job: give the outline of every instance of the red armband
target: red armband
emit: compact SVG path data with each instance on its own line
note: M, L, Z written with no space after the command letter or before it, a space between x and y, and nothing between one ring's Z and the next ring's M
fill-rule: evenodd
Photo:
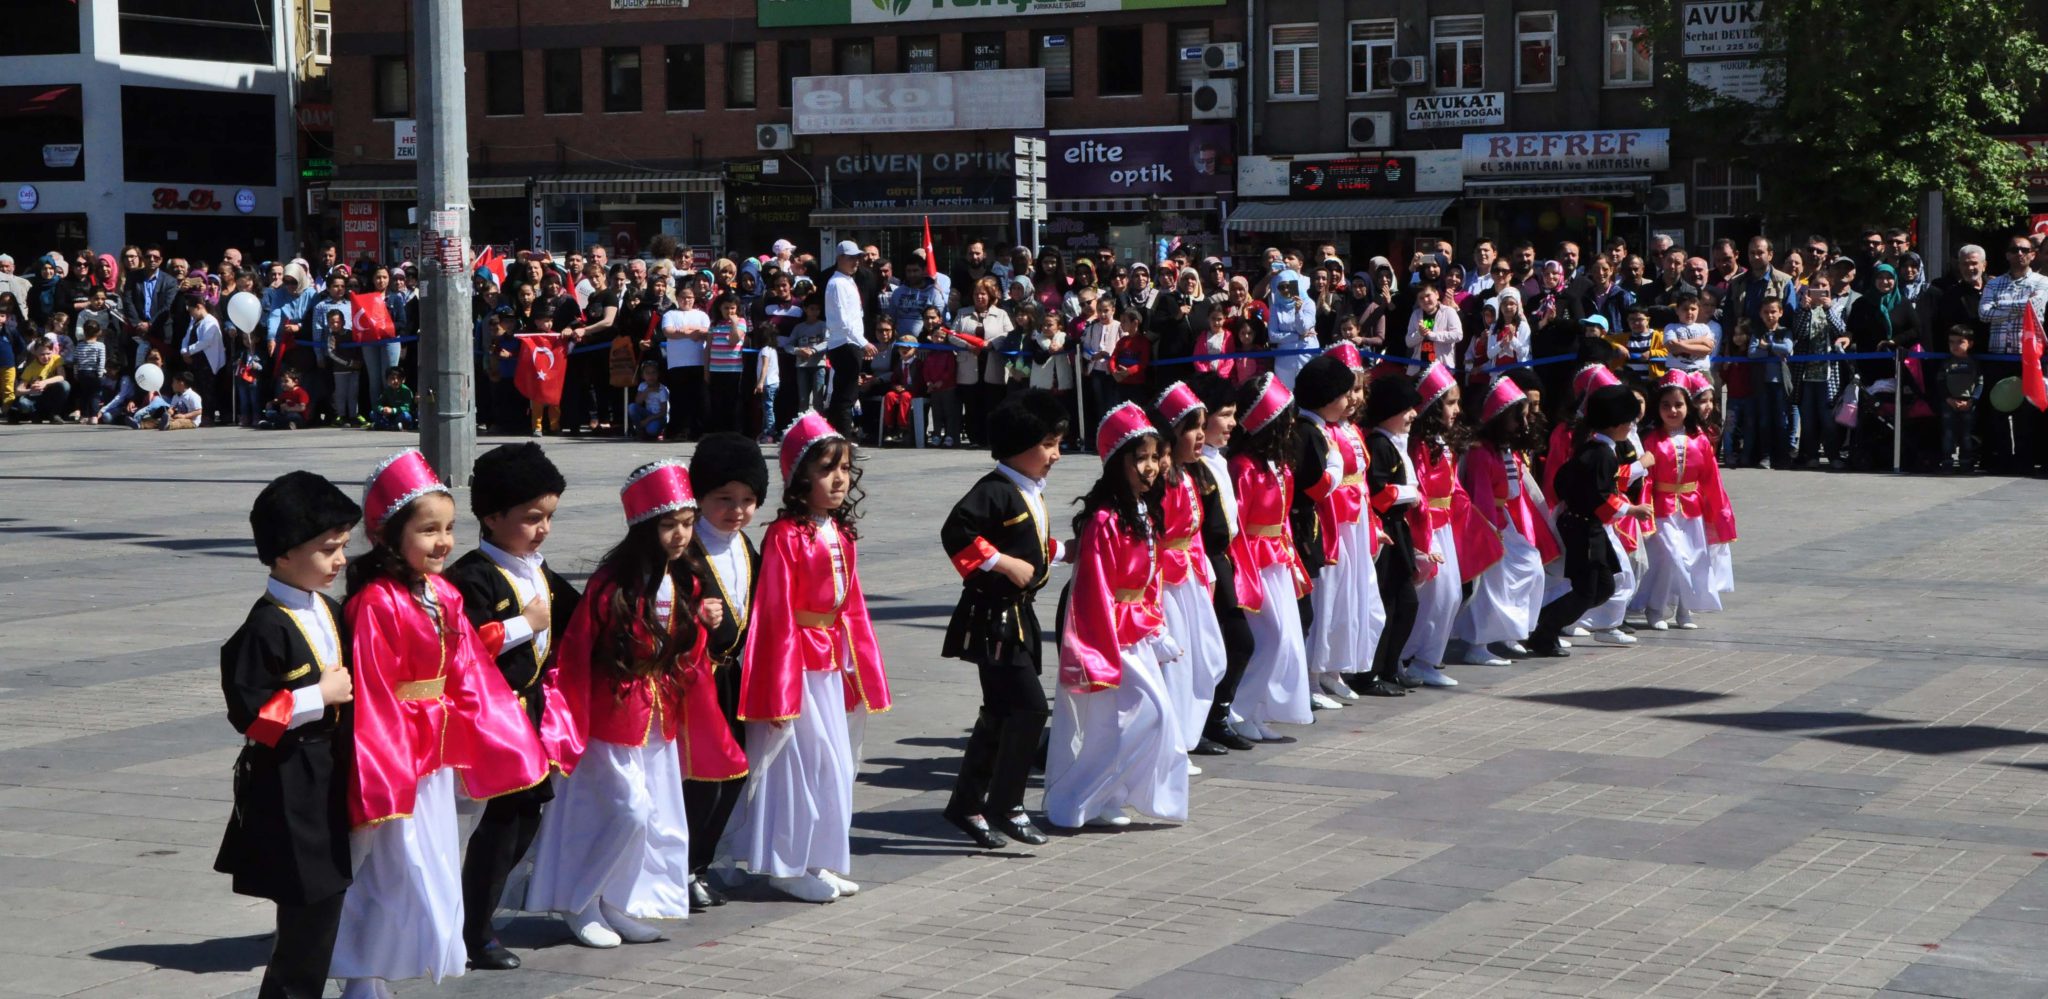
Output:
M951 556L952 563L963 579L972 576L990 557L1001 553L994 546L978 535L965 547Z
M1370 503L1375 512L1383 514L1392 508L1398 498L1398 485L1390 483L1372 494Z
M500 654L505 644L504 623L497 621L493 621L485 624L478 629L479 636L490 655L494 658Z
M265 746L274 747L287 730L294 713L295 703L293 692L289 690L280 690L264 703L257 716L245 733L248 738Z
M1319 502L1328 497L1333 490L1336 484L1332 476L1326 471L1314 482L1305 487L1305 491L1312 500Z
M1610 494L1608 498L1595 512L1596 519L1603 524L1611 524L1618 520L1622 511L1629 505L1621 494Z

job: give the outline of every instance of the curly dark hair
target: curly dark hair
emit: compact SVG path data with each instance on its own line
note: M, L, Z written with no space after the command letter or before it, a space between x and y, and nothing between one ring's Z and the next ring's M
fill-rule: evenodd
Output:
M1686 407L1684 423L1685 432L1689 435L1699 434L1702 430L1698 409L1693 400L1689 389L1680 385L1665 385L1658 388L1645 407L1646 411L1644 426L1651 430L1661 430L1663 426L1661 410L1664 399L1668 394L1677 393L1683 398Z
M389 516L374 537L372 546L364 555L350 559L345 570L345 599L351 598L377 580L385 578L393 579L409 590L419 585L425 578L411 566L400 552L405 531L426 497L422 496L413 500Z
M1084 535L1098 511L1106 508L1114 511L1123 527L1141 539L1156 537L1163 529L1160 497L1165 476L1155 479L1150 489L1142 495L1133 493L1127 480L1126 467L1136 460L1144 441L1149 440L1161 448L1166 443L1157 435L1145 435L1132 439L1104 459L1101 475L1085 494L1074 501L1082 507L1072 522L1076 536ZM1142 501L1145 508L1141 514L1139 506Z
M817 474L844 460L849 474L849 491L843 504L829 513L839 531L850 539L857 540L859 536L856 523L859 517L858 506L866 496L860 484L863 474L857 450L851 442L842 438L818 442L799 464L786 484L782 504L776 519L792 519L808 531L814 529L811 524L812 511L808 501Z
M660 516L629 526L625 536L602 557L597 572L607 574L613 587L605 607L592 663L610 674L617 685L650 678L666 684L679 679L675 666L680 652L695 645L697 557L694 549L687 549L681 559L670 562L658 539ZM656 597L664 576L674 579L675 594L670 627L663 627L656 615ZM652 649L639 649L636 631L652 637ZM696 510L685 510L691 521L694 526ZM638 623L639 629L628 626L628 622Z
M1469 425L1464 420L1453 420L1448 417L1443 395L1422 409L1411 431L1411 440L1420 441L1437 458L1462 454L1471 446L1472 436Z

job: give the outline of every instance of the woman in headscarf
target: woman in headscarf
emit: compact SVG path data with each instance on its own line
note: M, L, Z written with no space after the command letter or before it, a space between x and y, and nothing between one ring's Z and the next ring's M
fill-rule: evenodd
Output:
M1850 351L1859 353L1914 349L1921 344L1917 313L1901 288L1898 273L1891 264L1881 263L1875 266L1872 293L1858 297L1849 309L1846 323L1851 342ZM1857 371L1866 386L1894 375L1893 360L1884 358L1856 362Z
M112 254L100 254L95 261L92 274L92 280L101 286L111 295L118 295L122 288L124 275L120 264Z
M1578 317L1578 310L1565 297L1565 272L1561 262L1554 260L1543 260L1536 265L1534 275L1536 286L1523 304L1527 318L1533 328L1545 326L1559 318L1561 314L1568 314L1574 322Z
M1376 352L1384 352L1387 333L1391 326L1396 292L1396 276L1390 261L1385 256L1376 256L1369 259L1367 271L1353 277L1351 304L1358 321L1362 344Z

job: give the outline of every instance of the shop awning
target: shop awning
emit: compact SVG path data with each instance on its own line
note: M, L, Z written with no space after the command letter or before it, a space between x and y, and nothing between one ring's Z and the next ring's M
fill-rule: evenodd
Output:
M536 192L544 194L579 194L614 195L681 193L714 193L721 185L721 175L700 171L677 172L609 172L573 173L536 178Z
M1646 175L1500 180L1467 180L1464 190L1467 196L1502 199L1543 199L1565 197L1591 197L1640 194L1650 189L1652 178Z
M1227 223L1230 228L1271 233L1325 233L1356 230L1387 230L1434 227L1440 224L1442 216L1454 199L1450 197L1398 199L1354 199L1240 204L1232 212Z
M1053 199L1048 202L1048 212L1055 215L1147 212L1154 207L1146 197L1091 199ZM1157 207L1163 212L1187 213L1216 211L1219 207L1219 200L1213 196L1159 197Z
M412 202L418 200L416 181L409 179L338 179L327 183L327 197L331 200L366 200ZM520 178L484 178L471 180L469 187L471 200L516 197L525 197L527 180Z
M822 229L868 229L922 226L927 218L933 226L1009 226L1015 218L1014 208L934 206L926 208L815 211L811 215L811 226Z

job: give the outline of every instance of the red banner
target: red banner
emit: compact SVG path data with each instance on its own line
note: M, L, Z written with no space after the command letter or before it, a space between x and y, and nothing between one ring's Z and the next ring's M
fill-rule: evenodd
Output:
M383 238L382 203L376 201L349 200L340 202L342 226L341 258L352 262L366 256L374 258L380 257Z
M515 375L515 386L528 400L549 405L559 405L563 390L563 380L566 370L566 346L560 334L519 335L520 348Z

